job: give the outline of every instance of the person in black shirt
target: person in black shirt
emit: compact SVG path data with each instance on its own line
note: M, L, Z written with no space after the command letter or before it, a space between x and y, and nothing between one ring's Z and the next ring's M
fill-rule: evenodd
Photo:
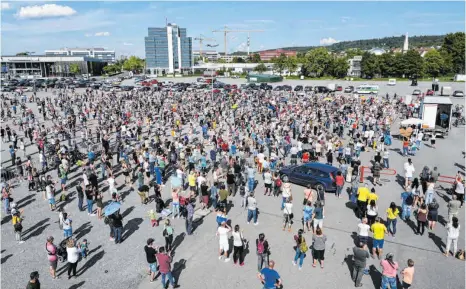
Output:
M35 271L30 274L30 279L26 287L26 289L40 289L39 274L37 271Z
M81 184L77 184L79 185L76 187L78 198L78 207L79 211L83 211L83 204L84 194L83 190L81 186Z
M380 164L381 164L382 157L381 156L379 151L375 157L374 156L374 161Z
M230 196L233 195L233 198L236 194L235 176L233 169L232 170L231 168L227 174L227 188Z
M118 211L112 215L112 221L114 233L115 244L121 243L121 239L123 228L123 224L122 222L123 218L121 214Z
M87 207L88 215L90 216L94 216L93 212L92 214L93 208L93 202L94 204L93 197L93 193L91 185L87 185L89 186L86 186L85 192L87 200Z
M147 244L144 248L146 254L146 258L149 265L150 282L153 282L155 279L155 275L157 271L157 260L156 258L157 250L154 244L154 239L150 238L147 240Z
M204 210L207 208L209 199L210 192L209 191L209 186L205 183L207 182L203 181L200 187L201 193L202 206L202 210Z

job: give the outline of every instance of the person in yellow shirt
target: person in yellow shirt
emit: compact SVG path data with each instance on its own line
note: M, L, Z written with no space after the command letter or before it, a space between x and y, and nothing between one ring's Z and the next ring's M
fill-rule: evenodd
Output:
M376 253L378 253L378 258L380 259L383 253L384 237L387 232L387 229L385 225L381 222L381 217L377 217L375 223L371 226L371 230L373 234L373 244L372 255L373 259Z
M15 208L14 207L11 211L12 217L12 223L14 230L15 234L15 238L20 244L25 242L22 239L22 228L23 230L22 221L22 215L24 211L22 210L18 210Z
M387 216L387 220L388 230L390 234L391 234L394 238L396 233L397 217L399 214L399 210L394 202L391 202L390 207L386 210Z
M377 194L376 193L374 188L372 188L368 196L368 204L373 200L377 203L378 198L379 198Z
M364 217L366 215L367 205L368 195L369 197L370 192L366 184L366 186L358 188L358 197L357 201L358 209L358 215L360 219Z
M188 176L188 182L190 189L192 192L196 192L196 177L194 172L192 170Z

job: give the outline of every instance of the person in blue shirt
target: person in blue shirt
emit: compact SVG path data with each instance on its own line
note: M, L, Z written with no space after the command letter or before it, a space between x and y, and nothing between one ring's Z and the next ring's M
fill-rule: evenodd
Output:
M278 272L273 269L275 264L274 260L270 260L267 268L263 268L258 275L258 277L261 281L263 285L263 289L275 289L276 287L280 287L282 283L282 281Z
M205 173L207 172L206 166L207 168L207 163L206 156L203 154L200 158L200 163L202 172Z
M218 190L218 183L216 182L215 181L211 188L211 193L210 197L212 206L215 210L217 208L217 204Z
M312 202L308 200L306 204L303 209L303 220L306 227L309 232L311 231L311 226L313 214L314 209L312 206Z
M210 152L210 158L212 162L213 167L216 168L217 164L216 163L216 156L217 152L215 148L212 148Z
M237 148L235 143L234 144L234 141L230 147L230 155L235 156Z
M410 220L411 211L414 200L414 196L412 192L413 191L406 191L402 193L401 194L402 205L402 210L401 219L405 221L407 221L409 218Z
M208 128L206 124L205 124L202 126L203 138L206 139L208 138L208 134L207 131L208 133Z

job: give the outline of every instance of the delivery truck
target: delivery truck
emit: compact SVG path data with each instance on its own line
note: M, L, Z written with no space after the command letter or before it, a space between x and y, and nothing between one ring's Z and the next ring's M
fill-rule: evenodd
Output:
M427 135L435 134L437 136L446 137L451 128L452 122L451 120L453 104L449 98L441 97L432 97L425 97L422 103L420 108L421 114L420 118L424 121L422 126Z

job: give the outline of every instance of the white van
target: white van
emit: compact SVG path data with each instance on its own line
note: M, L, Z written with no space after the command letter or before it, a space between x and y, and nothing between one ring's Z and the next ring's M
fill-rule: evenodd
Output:
M388 84L386 85L391 86L395 86L396 84L396 79L389 79L388 82Z

